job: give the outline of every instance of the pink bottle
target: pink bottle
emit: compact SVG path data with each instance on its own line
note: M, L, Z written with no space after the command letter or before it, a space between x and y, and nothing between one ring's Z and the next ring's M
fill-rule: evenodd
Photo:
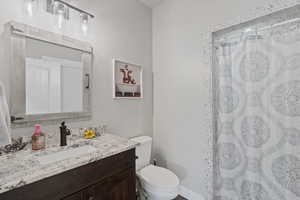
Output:
M45 134L42 132L41 127L38 123L36 126L35 124L35 129L33 134L32 137L32 150L38 150L45 149Z

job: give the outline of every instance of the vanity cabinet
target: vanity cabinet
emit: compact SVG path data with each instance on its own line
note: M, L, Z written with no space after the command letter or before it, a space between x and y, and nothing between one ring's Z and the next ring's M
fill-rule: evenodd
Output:
M135 150L133 149L127 151L74 169L62 173L42 180L10 191L0 195L0 200L136 200L135 185Z
M134 190L133 190L132 186L136 185L133 181L132 176L135 176L133 175L131 170L128 170L121 173L112 176L108 178L81 191L62 199L63 200L130 200L135 198Z

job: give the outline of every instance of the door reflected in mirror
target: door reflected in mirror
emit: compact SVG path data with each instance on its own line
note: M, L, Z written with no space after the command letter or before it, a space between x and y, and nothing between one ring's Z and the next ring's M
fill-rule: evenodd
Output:
M60 113L83 112L83 94L84 90L83 85L84 74L82 58L82 51L77 50L33 39L26 38L25 78L26 90L26 114L29 115L53 113Z

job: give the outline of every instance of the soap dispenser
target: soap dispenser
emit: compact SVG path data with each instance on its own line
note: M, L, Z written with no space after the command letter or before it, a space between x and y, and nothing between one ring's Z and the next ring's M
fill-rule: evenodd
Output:
M32 136L32 150L38 150L45 149L46 144L45 146L46 141L45 134L42 132L41 127L39 124L35 125L35 129L34 132Z

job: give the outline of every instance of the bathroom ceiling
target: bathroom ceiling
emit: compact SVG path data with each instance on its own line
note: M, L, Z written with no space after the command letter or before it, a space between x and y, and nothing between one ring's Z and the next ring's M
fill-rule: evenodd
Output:
M162 2L164 0L140 0L141 2L150 7L153 8Z

